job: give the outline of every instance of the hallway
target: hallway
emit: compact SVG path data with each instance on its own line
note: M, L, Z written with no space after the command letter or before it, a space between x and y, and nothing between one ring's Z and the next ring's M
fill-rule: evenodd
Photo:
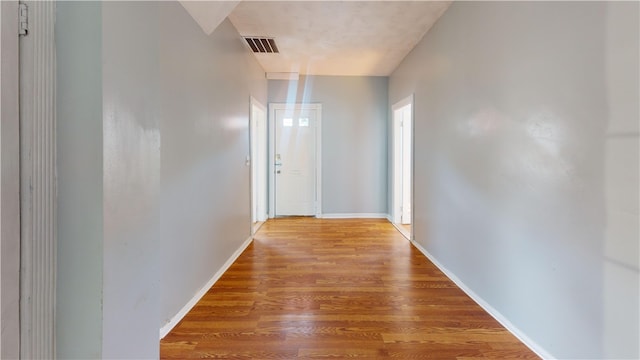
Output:
M309 218L270 219L254 237L254 241L213 287L161 343L160 358L245 358L268 359L358 357L370 359L388 357L453 359L470 358L538 358L466 295L415 248L387 220L332 220Z
M156 359L162 357L198 356L280 358L323 356L404 357L465 358L533 356L513 336L543 359L640 359L640 31L640 2L350 1L319 2L237 1L4 1L0 3L1 202L0 281L0 359ZM280 219L268 223L252 245L251 223L278 215L278 176L298 158L314 159L317 168L298 173L308 189L304 214L315 214L319 219ZM315 151L297 149L278 153L279 127L314 132ZM393 219L399 212L411 219L413 248L384 220L327 220L331 219ZM394 154L394 143L410 137L411 157ZM318 109L315 131L311 118L296 114L296 108L311 105ZM254 52L255 40L277 45L278 52ZM404 163L413 165L401 179L392 173ZM251 192L253 179L260 178L260 191ZM410 104L398 122L394 111Z

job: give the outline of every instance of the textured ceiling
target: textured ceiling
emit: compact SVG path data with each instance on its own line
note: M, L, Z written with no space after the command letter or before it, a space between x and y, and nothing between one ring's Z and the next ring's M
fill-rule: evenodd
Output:
M423 1L263 1L242 1L229 13L229 18L241 35L274 37L280 50L280 54L254 54L266 72L295 72L313 75L386 76L391 73L449 6L451 2Z

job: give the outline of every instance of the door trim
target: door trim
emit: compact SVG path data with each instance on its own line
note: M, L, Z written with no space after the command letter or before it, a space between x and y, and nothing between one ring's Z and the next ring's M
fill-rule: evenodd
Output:
M250 199L251 219L251 235L255 234L264 222L268 211L268 174L256 174L260 167L258 158L254 158L254 145L259 147L260 143L259 139L254 139L253 135L260 137L260 133L254 133L253 128L254 124L253 113L253 107L259 108L264 113L264 145L267 149L268 153L268 147L267 108L260 102L252 96L250 98L250 128L249 133L250 155L250 174L251 183L250 187L251 195ZM261 215L259 211L262 207L260 203L261 200L257 198L260 192L253 190L264 186L264 202L264 213ZM268 164L265 162L264 167L265 171L268 172ZM268 154L264 155L265 161L268 162ZM257 157L262 158L258 148ZM264 184L261 183L264 179ZM263 176L261 181L261 176ZM255 220L254 218L255 211Z
M2 325L2 330L0 334L0 358L20 358L20 309L19 305L20 283L20 175L19 110L19 74L18 15L18 1L0 1L0 69L0 165L1 169L0 194L0 307L0 321Z
M269 103L269 116L268 120L269 132L269 155L268 159L269 183L269 218L275 218L275 170L274 166L275 160L275 114L276 110L317 110L316 133L316 197L315 216L319 218L322 216L322 162L321 153L322 143L321 139L322 129L321 123L322 115L322 104L313 103Z
M20 322L21 334L20 358L55 358L57 241L57 198L56 163L57 159L56 130L56 71L55 22L56 6L55 2L25 1L31 20L28 35L20 38L20 86L21 230Z

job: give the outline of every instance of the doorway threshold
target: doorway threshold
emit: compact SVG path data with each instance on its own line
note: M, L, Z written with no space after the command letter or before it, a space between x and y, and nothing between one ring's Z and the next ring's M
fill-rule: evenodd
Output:
M411 232L410 230L406 228L406 226L402 224L398 224L393 222L391 222L394 227L408 240L411 241Z

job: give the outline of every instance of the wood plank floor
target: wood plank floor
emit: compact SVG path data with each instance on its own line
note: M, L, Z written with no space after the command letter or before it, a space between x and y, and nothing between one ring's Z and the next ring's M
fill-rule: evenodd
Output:
M358 358L374 359L391 357L409 359L538 359L533 353L461 291L416 249L386 220L335 220L308 218L285 218L267 221L256 236L255 240L194 308L161 342L161 358L284 359L307 358Z

